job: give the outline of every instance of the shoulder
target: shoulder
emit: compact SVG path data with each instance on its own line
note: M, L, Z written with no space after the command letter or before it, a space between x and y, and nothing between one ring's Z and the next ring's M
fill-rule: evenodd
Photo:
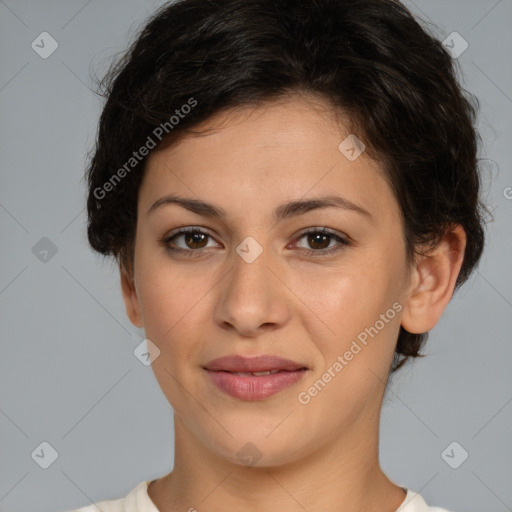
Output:
M127 496L117 499L100 501L90 505L68 511L69 512L159 512L147 493L147 488L150 481L142 481L134 488L130 492Z
M433 507L429 506L422 496L417 492L407 488L403 487L406 490L407 494L405 499L401 506L395 512L452 512L446 509L438 507Z

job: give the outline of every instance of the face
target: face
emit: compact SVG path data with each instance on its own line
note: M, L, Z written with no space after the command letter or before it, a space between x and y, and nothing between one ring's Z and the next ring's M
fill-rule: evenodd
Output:
M319 100L291 97L284 101L236 112L220 113L203 125L217 128L204 136L187 138L172 147L150 154L139 196L133 282L122 286L129 316L136 325L141 326L159 352L152 364L157 380L188 436L215 454L241 465L245 449L269 466L290 462L337 442L360 443L377 429L381 402L400 326L402 303L406 297L409 280L399 207L379 165L364 152L358 157L349 140L340 146L350 133L329 115L329 108ZM233 355L246 357L273 356L292 361L297 366L270 376L237 376L232 373L206 370L214 359ZM177 204L175 198L195 200L195 204ZM331 204L311 201L329 197Z

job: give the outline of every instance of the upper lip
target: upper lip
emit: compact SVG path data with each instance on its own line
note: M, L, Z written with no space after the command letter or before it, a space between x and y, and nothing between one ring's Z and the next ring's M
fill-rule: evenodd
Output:
M212 371L245 372L255 372L275 370L284 370L291 371L308 368L303 364L299 363L279 357L270 355L263 355L252 357L246 357L238 355L231 355L218 358L211 361L204 366L205 369Z

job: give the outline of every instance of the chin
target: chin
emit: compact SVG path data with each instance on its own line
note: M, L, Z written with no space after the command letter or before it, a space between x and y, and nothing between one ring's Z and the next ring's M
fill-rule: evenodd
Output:
M272 429L267 429L253 421L247 428L227 428L233 434L233 438L227 434L221 439L209 439L207 443L212 451L229 462L243 467L254 468L267 468L281 466L295 462L302 455L306 455L307 447L304 443L306 436L298 436L297 432L288 432L284 429L276 436L275 423ZM297 443L297 438L301 439L301 445ZM239 434L243 432L243 436Z

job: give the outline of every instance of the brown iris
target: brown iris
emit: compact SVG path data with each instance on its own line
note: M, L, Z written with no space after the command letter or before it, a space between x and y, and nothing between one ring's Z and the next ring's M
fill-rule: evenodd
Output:
M184 238L186 245L192 249L200 249L204 247L207 243L208 239L208 235L204 233L196 232L191 232L187 233L184 233ZM200 244L204 242L203 246Z
M331 236L332 235L320 233L311 233L313 234L308 234L308 242L313 248L318 249L323 249L328 248ZM320 240L323 239L323 242ZM324 243L327 242L326 244Z

